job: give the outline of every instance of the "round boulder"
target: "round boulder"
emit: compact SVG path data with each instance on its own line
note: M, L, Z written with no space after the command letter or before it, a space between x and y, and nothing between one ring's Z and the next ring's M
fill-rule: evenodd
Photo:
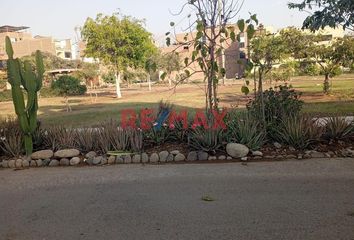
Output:
M226 151L228 154L230 156L234 158L242 158L247 156L249 152L249 148L246 146L241 144L233 143L228 143L226 147Z
M59 161L54 159L55 160L51 160L49 164L49 167L52 167L59 166Z
M74 158L70 159L70 165L73 166L78 165L80 162L80 158L78 157L72 157Z
M150 163L157 163L159 160L159 155L156 153L152 153L150 157Z
M60 166L68 166L70 163L69 159L65 158L62 158L60 161Z
M181 153L178 153L175 157L174 160L177 162L186 160L185 159L185 155Z

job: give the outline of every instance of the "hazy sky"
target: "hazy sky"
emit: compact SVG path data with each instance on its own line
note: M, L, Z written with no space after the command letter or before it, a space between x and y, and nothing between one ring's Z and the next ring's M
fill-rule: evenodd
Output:
M95 17L97 13L110 14L119 10L123 14L146 20L146 28L157 36L162 35L170 29L169 22L173 21L177 23L184 19L191 10L186 10L182 15L175 17L169 11L177 12L186 0L59 0L14 0L12 1L2 1L1 5L0 25L22 25L30 27L30 32L34 35L49 35L58 38L74 38L75 34L74 27L83 25L87 17ZM245 0L240 17L246 18L249 12L256 13L260 21L266 26L271 25L276 28L285 27L291 25L300 26L306 15L295 10L290 10L286 7L289 0ZM181 23L178 30L182 29L183 23Z

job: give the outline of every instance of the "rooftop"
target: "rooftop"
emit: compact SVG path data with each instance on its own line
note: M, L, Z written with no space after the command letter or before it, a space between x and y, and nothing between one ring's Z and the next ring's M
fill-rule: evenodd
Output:
M30 27L22 26L15 26L3 25L5 26L0 26L0 33L7 32L15 32L27 29Z

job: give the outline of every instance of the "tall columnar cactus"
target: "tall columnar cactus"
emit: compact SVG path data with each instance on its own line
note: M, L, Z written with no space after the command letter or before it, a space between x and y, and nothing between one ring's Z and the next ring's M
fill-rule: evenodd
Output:
M44 71L43 59L40 51L36 51L36 71L33 70L32 64L28 61L21 62L18 58L14 59L13 56L14 54L11 42L9 37L6 37L6 50L8 57L7 64L8 80L11 85L13 102L16 114L17 114L20 126L24 134L24 143L27 156L33 152L33 145L32 136L37 127L37 117L38 103L37 92L41 89ZM27 93L27 104L25 105L24 97L21 85Z

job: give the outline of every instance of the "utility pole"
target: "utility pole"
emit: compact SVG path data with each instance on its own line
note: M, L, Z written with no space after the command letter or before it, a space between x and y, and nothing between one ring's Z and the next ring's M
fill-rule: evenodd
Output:
M225 85L226 74L225 61L225 54L224 43L221 39L224 38L224 34L221 34L220 36L221 55L221 65L224 70L225 68L225 75L224 75L222 80L222 84ZM223 4L223 0L218 0L218 8L219 26L219 31L221 31L221 28L223 24L223 17L224 19L223 12L223 8L224 8Z

